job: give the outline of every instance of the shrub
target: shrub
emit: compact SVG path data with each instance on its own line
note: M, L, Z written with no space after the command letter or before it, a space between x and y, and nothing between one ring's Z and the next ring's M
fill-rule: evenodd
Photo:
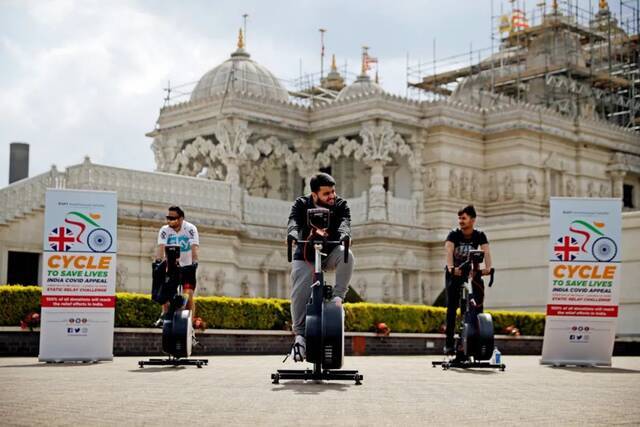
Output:
M290 301L282 299L215 297L196 297L196 316L201 318L210 328L223 329L250 329L275 330L290 329ZM445 321L446 309L441 307L368 303L344 303L346 331L361 332L375 331L377 323L385 323L393 333L403 332L410 333L437 333ZM40 300L41 288L34 286L0 286L0 326L18 326L26 314L40 311ZM151 300L149 295L126 293L116 293L115 327L150 327L159 316L161 309L159 305ZM543 335L545 315L541 313L498 311L488 311L493 315L495 332L500 334L507 326L517 327L523 335Z
M197 297L196 302L196 316L202 318L210 328L221 329L283 329L287 320L283 306L284 300L256 298L205 297Z
M7 326L18 326L28 312L40 312L40 308L41 288L37 286L32 286L9 285L0 287L0 325Z
M391 332L407 332L426 333L437 332L440 325L444 322L446 309L428 306L383 304L365 303L355 303L353 304L345 304L346 330L356 332L375 331L375 325L379 323L384 323L390 328Z

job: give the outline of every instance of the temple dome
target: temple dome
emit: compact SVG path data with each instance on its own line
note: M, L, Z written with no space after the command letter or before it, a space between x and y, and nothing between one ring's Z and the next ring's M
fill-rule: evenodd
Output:
M247 93L273 100L287 102L289 98L288 92L279 81L269 70L250 59L250 54L244 49L241 37L237 48L226 61L209 71L201 77L191 94L190 100L195 101L213 98L220 98L226 94L233 93Z
M336 100L340 100L352 97L371 95L384 94L385 92L383 88L377 83L371 80L371 78L365 73L359 75L355 81L341 90L336 99Z

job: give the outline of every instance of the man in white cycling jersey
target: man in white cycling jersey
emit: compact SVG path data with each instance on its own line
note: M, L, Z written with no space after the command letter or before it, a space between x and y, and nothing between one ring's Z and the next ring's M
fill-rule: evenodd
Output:
M157 244L156 261L162 261L165 257L165 246L180 246L180 256L178 262L180 266L194 265L196 268L192 269L189 274L183 276L183 289L188 295L187 309L191 310L194 321L195 319L195 308L193 300L193 296L196 288L196 269L198 263L199 235L196 227L184 219L184 212L179 206L170 206L166 216L167 224L162 227L159 231ZM164 303L161 317L155 324L161 325L168 310L169 303Z

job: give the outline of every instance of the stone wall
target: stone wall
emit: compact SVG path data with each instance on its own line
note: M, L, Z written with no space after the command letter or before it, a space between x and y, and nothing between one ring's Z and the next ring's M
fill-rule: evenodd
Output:
M281 331L208 330L196 335L200 345L194 349L193 355L232 355L287 354L293 338L289 332ZM445 336L441 334L396 334L392 333L388 336L378 336L372 333L346 333L345 342L345 355L441 355ZM161 331L157 329L116 328L114 338L114 356L161 356ZM0 327L0 356L37 356L39 347L39 332L23 331L16 327ZM542 337L520 337L496 336L496 344L504 355L541 355ZM615 341L614 355L640 355L640 339L622 338Z

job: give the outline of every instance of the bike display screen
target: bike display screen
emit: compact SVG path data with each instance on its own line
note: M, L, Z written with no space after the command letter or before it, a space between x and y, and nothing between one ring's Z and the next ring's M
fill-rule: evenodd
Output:
M307 221L309 226L314 228L321 229L328 229L329 225L330 211L325 208L315 208L307 210Z
M484 259L484 252L481 250L470 250L469 253L470 261L475 264L476 263L482 263Z

